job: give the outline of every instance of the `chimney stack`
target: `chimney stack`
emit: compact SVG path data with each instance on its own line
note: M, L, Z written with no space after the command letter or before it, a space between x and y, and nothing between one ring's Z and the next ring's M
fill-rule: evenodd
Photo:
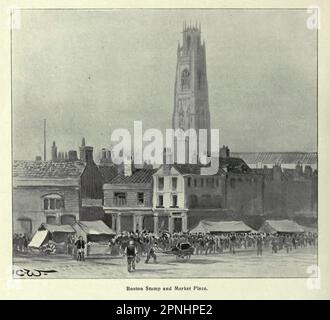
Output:
M54 162L56 162L58 157L57 152L57 148L56 143L54 140L51 148L51 160Z
M46 119L44 119L44 161L46 161Z
M219 153L219 154L221 158L226 158L230 157L230 148L229 150L228 146L223 145L222 149L221 147Z
M93 147L89 146L85 146L84 148L84 152L85 158L82 160L88 164L94 163L93 162Z
M71 162L77 161L78 159L77 155L77 151L73 150L70 150L68 153L68 158L70 159L67 159Z

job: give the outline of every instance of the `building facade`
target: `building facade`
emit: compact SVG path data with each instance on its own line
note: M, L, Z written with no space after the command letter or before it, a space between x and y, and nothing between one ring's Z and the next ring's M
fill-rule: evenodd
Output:
M105 178L105 182L103 186L105 219L107 224L118 233L122 231L137 231L146 230L153 231L155 227L153 223L156 223L152 208L152 176L155 170L151 169L146 169L130 170L122 172L119 168L107 166L103 166L101 170Z
M77 220L99 219L100 209L102 212L103 192L102 187L103 183L103 179L96 165L93 160L93 150L90 146L85 154L85 159L74 161L14 161L13 166L13 233L26 234L30 236L37 230L41 223L56 224L70 224Z

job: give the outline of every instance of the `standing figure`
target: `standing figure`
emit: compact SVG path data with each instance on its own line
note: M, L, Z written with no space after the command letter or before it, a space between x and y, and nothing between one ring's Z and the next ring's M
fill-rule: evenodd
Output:
M257 256L260 256L258 255L262 256L262 252L263 240L261 235L258 235L257 238L256 242L257 246Z
M156 249L158 249L158 247L157 242L153 242L155 243L151 244L149 249L147 253L147 257L145 263L148 263L151 257L152 258L153 258L154 263L157 263L157 257L155 253Z
M77 261L84 261L85 249L85 245L86 245L85 241L84 241L82 236L79 236L78 240L76 241L75 245L77 252Z
M137 249L133 240L130 240L127 246L126 246L124 254L126 255L127 259L127 264L128 272L134 271L135 269L135 260L137 256Z

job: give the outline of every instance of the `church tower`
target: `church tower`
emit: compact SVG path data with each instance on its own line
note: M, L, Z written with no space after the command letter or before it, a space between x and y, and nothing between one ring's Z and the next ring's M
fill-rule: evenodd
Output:
M172 126L174 130L179 128L185 131L191 128L195 129L198 137L199 129L207 129L207 143L206 150L210 153L210 116L208 100L208 88L206 66L205 41L201 42L201 26L196 25L192 26L185 23L183 27L182 38L182 45L178 44L177 53L177 59L176 74L174 94L174 106L172 122ZM186 148L185 153L187 162L189 151L189 146L186 138ZM197 146L198 148L198 139Z

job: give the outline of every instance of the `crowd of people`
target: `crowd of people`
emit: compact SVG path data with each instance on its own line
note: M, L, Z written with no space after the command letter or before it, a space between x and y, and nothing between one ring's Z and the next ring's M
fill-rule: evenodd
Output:
M247 250L255 250L257 255L262 255L263 249L271 249L271 252L275 254L283 249L288 253L292 250L300 247L317 246L317 233L268 234L264 233L225 233L216 235L199 233L175 233L171 234L165 231L158 234L146 231L138 232L127 232L123 231L108 242L109 250L110 255L124 255L128 245L132 240L136 247L138 256L146 256L146 262L148 263L151 257L156 263L156 253L170 252L172 248L177 246L181 243L189 243L194 249L194 255L220 254L226 252L234 254L238 251ZM75 235L69 235L66 241L66 253L77 259L77 252L81 252L88 248L89 243L82 242L82 238ZM15 234L13 238L13 246L14 252L28 252L28 247L29 239L26 235L20 234Z
M124 253L129 241L133 240L140 255L147 255L151 248L156 244L155 252L165 252L176 246L180 243L187 242L193 246L195 255L204 255L228 252L235 254L238 250L255 250L258 255L262 255L262 249L271 248L272 253L276 253L284 248L288 252L299 247L317 246L317 233L277 234L255 233L227 233L216 235L197 233L175 233L171 234L164 232L158 235L150 232L142 231L144 232L123 232L115 237L109 244L111 248L111 254L115 255Z

